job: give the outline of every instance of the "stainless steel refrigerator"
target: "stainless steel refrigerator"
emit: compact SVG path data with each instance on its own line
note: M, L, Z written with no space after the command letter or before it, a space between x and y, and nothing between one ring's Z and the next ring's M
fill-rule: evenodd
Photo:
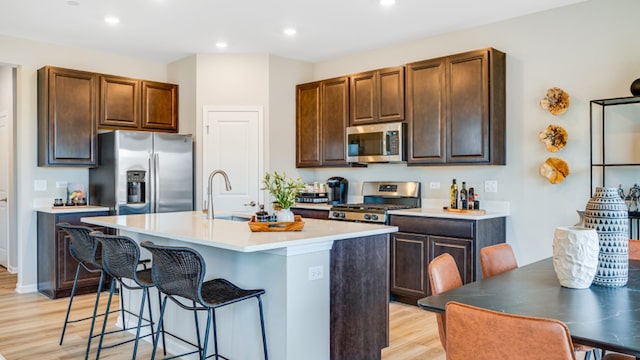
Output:
M108 206L114 213L119 215L184 211L194 210L193 177L193 146L192 135L117 130L98 135L98 166L89 170L89 180L90 204L95 205Z

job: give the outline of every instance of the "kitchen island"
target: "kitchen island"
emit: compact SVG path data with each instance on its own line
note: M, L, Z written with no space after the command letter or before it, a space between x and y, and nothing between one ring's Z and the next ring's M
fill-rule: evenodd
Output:
M207 220L205 213L189 212L82 218L84 222L116 229L137 241L150 240L159 244L189 246L201 252L207 264L206 280L218 277L225 278L244 288L263 288L266 292L263 298L269 355L273 359L381 359L381 349L388 345L388 256L389 234L398 230L398 227L369 224L305 219L304 230L297 232L251 232L246 222L222 219ZM235 359L262 359L258 308L247 303L240 303L217 310L220 354ZM193 317L181 309L175 307L167 310L165 325L168 331L195 339ZM167 339L169 352L180 353L184 350L181 343ZM137 298L126 298L125 303L137 304ZM126 292L132 297L140 295Z

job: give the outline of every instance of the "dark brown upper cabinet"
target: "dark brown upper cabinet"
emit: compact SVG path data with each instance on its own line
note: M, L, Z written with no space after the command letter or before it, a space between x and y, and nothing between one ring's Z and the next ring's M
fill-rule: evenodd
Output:
M146 81L142 81L142 128L150 130L162 130L172 132L178 132L178 86L174 84Z
M119 128L130 128L135 129L140 127L140 114L141 84L140 80L123 77L106 75L100 76L100 107L99 128L106 128L112 127Z
M353 75L351 77L350 100L350 126L366 124L386 122L403 121L405 116L404 114L405 104L405 83L404 66L376 70Z
M412 165L471 164L505 165L506 161L505 140L505 77L506 67L504 53L490 48L445 57L407 64L407 94L406 99L408 130L408 147L407 164Z
M322 167L347 166L346 159L346 145L345 130L348 125L349 103L349 77L342 77L333 79L298 85L296 89L296 167Z
M94 73L46 66L38 70L38 166L96 166L96 120L98 109L98 75Z

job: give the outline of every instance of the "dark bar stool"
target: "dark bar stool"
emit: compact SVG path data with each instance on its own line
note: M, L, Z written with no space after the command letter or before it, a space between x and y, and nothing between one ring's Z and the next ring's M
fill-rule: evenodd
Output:
M86 348L85 359L88 359L96 317L103 316L104 314L97 314L99 300L104 278L104 274L101 262L97 257L97 252L98 244L89 234L94 230L85 226L72 225L67 222L55 224L62 229L70 236L69 253L78 263L72 289L70 296L67 310L59 344L62 345L66 330L68 324L91 319L91 324ZM69 320L72 305L76 290L79 275L82 268L89 272L94 273L99 272L100 276L93 313L92 316L82 318L74 320Z
M102 247L102 263L104 271L111 276L111 283L107 307L97 352L96 358L98 360L102 349L110 348L134 341L135 341L133 352L132 359L136 358L137 351L143 319L148 323L143 326L149 326L151 330L150 334L154 339L153 321L149 289L155 286L151 276L152 269L145 268L141 270L137 270L140 263L140 250L136 242L130 238L125 236L106 235L98 231L90 232L90 236L100 243ZM126 320L123 316L123 325L122 329L117 330L106 333L106 326L112 297L116 287L116 282L120 284L121 288L125 288L131 290L143 290L138 315L135 339L131 339L108 346L103 346L104 335L117 332L125 331L131 329L126 327ZM144 319L145 299L148 305L149 319ZM134 284L127 284L124 279L130 279ZM158 302L162 301L158 292Z
M192 352L171 357L174 358L198 352L201 359L206 359L209 334L212 322L213 324L214 355L216 359L223 356L218 354L217 333L215 314L215 309L255 297L258 302L262 335L264 358L268 359L263 310L261 296L266 292L262 289L250 290L241 289L225 279L217 279L205 281L206 265L204 260L198 252L188 247L164 246L156 245L149 241L142 241L139 246L151 251L153 267L152 269L153 279L161 293L165 295L162 304L157 334L155 339L152 360L154 359L160 332L165 333L160 328L163 322L164 312L169 298L183 309L196 311L207 311L207 322L204 343L202 348L197 317L195 321L198 345L195 345L198 349ZM184 304L179 298L191 300L192 306Z

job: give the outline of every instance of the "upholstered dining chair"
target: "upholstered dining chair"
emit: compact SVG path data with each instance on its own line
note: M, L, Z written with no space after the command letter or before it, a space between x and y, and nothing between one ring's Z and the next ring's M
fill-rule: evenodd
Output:
M630 239L628 243L628 255L630 260L640 260L640 240L632 239Z
M458 268L454 259L450 254L446 253L435 258L428 264L428 271L429 281L432 295L436 295L441 293L463 285L461 277ZM441 344L446 352L446 327L444 314L437 313L436 316Z
M480 260L483 278L488 278L514 269L518 267L518 264L511 246L505 243L488 246L480 249Z
M480 249L480 259L483 277L484 278L488 278L514 269L518 267L518 264L512 248L509 244L503 243L489 246ZM574 343L574 351L585 352L585 360L590 360L592 352L595 359L600 360L601 356L599 350L590 346L577 343Z
M476 307L455 302L449 302L446 306L446 333L447 349L446 356L447 360L466 360L470 359L481 360L507 359L530 360L538 359L555 360L576 360L569 330L566 325L558 320L509 314Z

